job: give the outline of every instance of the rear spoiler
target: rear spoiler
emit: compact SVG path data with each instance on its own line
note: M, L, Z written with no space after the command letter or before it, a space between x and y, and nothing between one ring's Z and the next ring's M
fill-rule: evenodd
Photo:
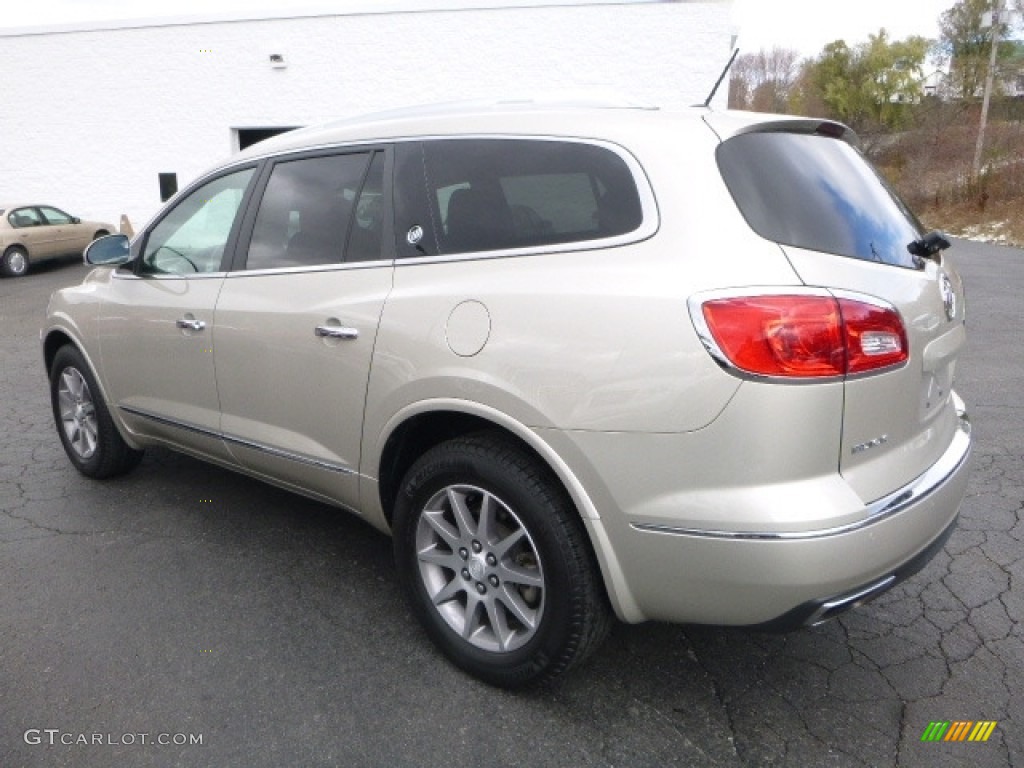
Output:
M721 112L708 112L703 119L722 141L735 136L750 133L784 133L815 134L842 140L854 146L859 146L859 137L850 127L838 122L824 119L804 118L796 118L792 116L768 114L728 110Z

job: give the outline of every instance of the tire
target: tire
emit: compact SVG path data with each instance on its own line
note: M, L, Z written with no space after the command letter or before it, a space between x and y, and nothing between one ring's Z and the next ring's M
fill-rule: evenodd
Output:
M101 229L94 233L91 242L95 240L108 235L109 233L106 229Z
M102 479L126 473L138 465L144 453L127 445L116 428L105 404L99 396L100 391L93 374L80 351L69 343L58 350L50 370L51 402L57 431L68 457L79 472L91 478Z
M0 259L0 273L9 277L19 277L25 275L28 271L30 264L27 252L21 246L13 246L6 251Z
M576 509L553 474L511 440L497 434L481 433L444 442L424 454L406 473L395 504L394 547L399 580L414 613L434 643L457 666L491 685L514 688L548 679L583 661L602 641L611 625L611 611L586 534Z

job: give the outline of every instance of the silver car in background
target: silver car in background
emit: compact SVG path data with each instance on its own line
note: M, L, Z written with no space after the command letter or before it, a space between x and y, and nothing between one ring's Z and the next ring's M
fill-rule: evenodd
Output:
M875 596L921 568L951 533L966 486L971 429L952 383L965 338L963 288L940 233L927 233L859 153L851 131L833 122L713 111L499 103L390 114L297 131L256 145L206 174L176 196L132 242L118 235L94 242L85 255L97 267L81 285L54 294L42 338L57 430L72 463L88 477L111 477L134 467L146 446L166 446L347 509L392 536L400 582L427 635L460 667L491 683L511 687L552 676L584 660L616 618L785 628L820 622Z

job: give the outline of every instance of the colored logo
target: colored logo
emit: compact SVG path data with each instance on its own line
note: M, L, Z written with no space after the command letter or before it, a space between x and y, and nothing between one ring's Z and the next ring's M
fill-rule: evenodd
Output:
M921 741L933 741L961 742L965 741L984 742L988 740L997 725L997 721L932 721L926 728L921 737Z

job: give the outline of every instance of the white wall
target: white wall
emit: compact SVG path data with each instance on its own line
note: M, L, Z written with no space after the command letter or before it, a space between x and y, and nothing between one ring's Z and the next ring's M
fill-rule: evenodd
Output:
M235 148L232 128L310 124L351 114L430 102L580 88L610 89L659 106L681 106L703 101L728 58L730 42L729 0L502 8L449 11L362 13L295 18L152 25L125 28L0 32L0 202L28 200L55 204L80 217L116 221L126 212L137 230L160 206L157 172L177 172L180 187ZM287 69L273 69L268 61L271 53L285 54Z

